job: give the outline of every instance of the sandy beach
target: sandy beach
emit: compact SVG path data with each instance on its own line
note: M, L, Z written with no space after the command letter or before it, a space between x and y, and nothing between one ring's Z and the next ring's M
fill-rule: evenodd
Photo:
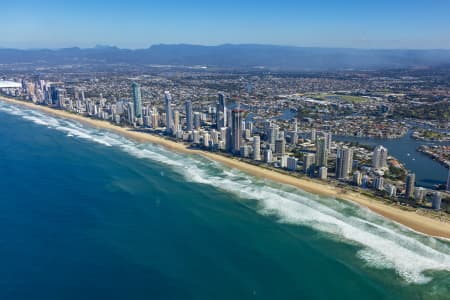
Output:
M188 149L184 144L171 141L158 136L141 132L133 131L128 128L116 126L106 121L92 119L79 115L73 114L68 112L34 104L30 102L25 102L7 98L0 96L0 100L35 109L60 117L79 121L99 128L103 128L142 142L155 143L179 152L201 155L205 157L221 163L230 167L238 169L246 173L285 184L292 185L305 191L320 195L332 197L355 202L385 217L397 222L414 230L428 235L450 239L450 223L441 221L430 217L418 214L416 212L403 210L396 206L383 203L383 202L355 192L349 191L344 193L342 189L323 183L319 181L305 178L297 178L253 165L234 159L210 152L198 150Z

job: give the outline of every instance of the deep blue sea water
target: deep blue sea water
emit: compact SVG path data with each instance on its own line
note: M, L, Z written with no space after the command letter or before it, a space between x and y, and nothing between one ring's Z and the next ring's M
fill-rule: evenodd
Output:
M355 205L333 199L319 197L296 189L246 175L200 157L174 153L154 145L137 143L109 132L0 102L0 299L264 299L450 299L450 243L418 234Z

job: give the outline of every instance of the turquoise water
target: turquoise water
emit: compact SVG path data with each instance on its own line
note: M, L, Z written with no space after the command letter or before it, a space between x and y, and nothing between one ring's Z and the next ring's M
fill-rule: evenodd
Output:
M418 234L352 204L303 192L294 188L255 178L200 157L174 153L155 145L134 142L109 132L0 102L0 231L0 299L450 299L450 243Z

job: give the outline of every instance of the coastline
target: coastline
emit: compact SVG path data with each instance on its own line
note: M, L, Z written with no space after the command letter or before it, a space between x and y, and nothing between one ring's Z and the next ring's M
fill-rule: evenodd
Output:
M60 117L75 120L96 127L106 129L139 141L154 143L178 152L201 155L207 158L221 163L229 167L237 169L251 175L264 178L281 183L290 185L311 193L351 201L369 209L378 214L412 229L418 232L433 236L450 239L450 223L437 220L417 213L413 211L406 211L395 206L386 204L380 201L352 191L343 192L340 188L333 186L314 180L303 178L297 178L253 165L231 158L210 152L199 150L189 149L183 144L168 140L162 137L137 131L133 131L128 128L114 125L106 121L93 119L61 110L35 104L31 102L21 101L0 96L0 100L38 110Z

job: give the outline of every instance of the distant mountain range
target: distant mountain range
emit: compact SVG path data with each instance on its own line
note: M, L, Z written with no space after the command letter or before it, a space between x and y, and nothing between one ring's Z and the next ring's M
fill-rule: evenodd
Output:
M339 48L325 48L240 44L228 44L216 46L203 46L182 44L172 45L162 45L153 45L146 49L133 50L107 46L98 46L94 48L84 49L76 47L53 50L45 49L36 49L24 50L0 48L0 64L19 63L65 64L86 63L113 64L117 63L192 66L198 65L221 68L264 68L274 70L326 70L403 68L426 67L450 64L450 50L378 50Z

